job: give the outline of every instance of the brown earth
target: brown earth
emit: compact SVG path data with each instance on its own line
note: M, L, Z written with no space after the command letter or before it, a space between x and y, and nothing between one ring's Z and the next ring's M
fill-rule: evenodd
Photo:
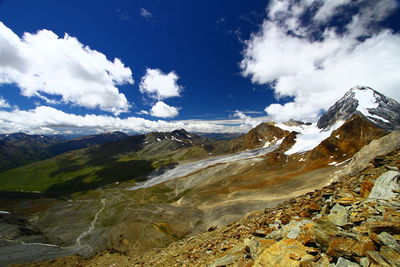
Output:
M15 265L20 267L33 266L270 266L274 261L279 266L327 266L331 263L342 261L349 261L357 263L366 262L372 266L397 266L400 258L399 244L400 238L400 205L397 206L374 201L366 202L365 196L370 193L362 192L361 188L364 183L374 183L377 177L391 169L400 168L400 149L383 157L378 158L373 164L358 175L353 177L347 176L332 184L323 188L289 200L274 208L269 208L249 213L241 219L225 227L218 229L210 229L205 233L171 243L168 247L150 250L141 255L128 256L112 251L105 251L91 258L86 259L78 256L70 256L45 262ZM343 226L338 226L333 223L331 214L334 206L338 204L353 211L348 215L347 223ZM301 221L296 238L287 234L293 234L294 225ZM399 197L396 203L400 204ZM277 259L277 255L282 258Z

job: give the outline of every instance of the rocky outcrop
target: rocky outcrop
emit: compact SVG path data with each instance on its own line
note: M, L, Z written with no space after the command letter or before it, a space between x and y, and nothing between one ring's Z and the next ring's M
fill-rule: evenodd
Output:
M400 179L399 181L400 176L400 172L391 170L381 175L376 181L374 186L371 191L371 192L368 197L368 200L390 200L394 198L399 194L394 192L400 192Z
M362 116L356 114L347 120L343 125L333 132L328 138L323 141L314 149L310 153L310 159L326 159L330 158L338 162L342 161L351 157L363 147L372 141L380 138L386 135L388 132L378 127Z
M344 175L356 175L365 168L370 165L371 160L378 156L387 154L400 148L400 131L395 131L379 139L375 140L371 142L360 150L360 151L356 153L350 162L346 167L341 174Z
M256 127L251 130L246 134L236 139L230 141L230 148L231 152L234 152L246 149L254 149L273 144L277 141L287 136L289 132L273 125L268 123L261 123Z

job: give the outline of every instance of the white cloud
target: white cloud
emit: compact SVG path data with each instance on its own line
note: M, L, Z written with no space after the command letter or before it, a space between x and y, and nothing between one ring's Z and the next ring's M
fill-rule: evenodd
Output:
M241 124L245 127L249 129L256 127L256 126L265 121L263 117L261 118L252 118L252 117L247 115L243 112L238 110L236 110L233 115L234 118L238 118L242 120Z
M112 116L87 114L83 116L66 113L52 107L44 106L40 106L30 110L21 110L17 109L5 111L0 109L0 133L24 132L34 134L72 134L76 133L83 134L87 134L111 131L135 132L170 131L183 128L192 132L244 132L249 130L249 127L244 125L242 120L224 120L216 121L198 120L176 121L167 122L162 120L152 121L137 117L120 118Z
M145 110L141 110L137 113L140 115L149 115L149 112Z
M148 68L145 75L142 78L139 86L140 92L147 95L152 99L157 101L150 110L150 114L153 116L166 118L175 117L179 114L179 109L175 107L170 106L160 100L166 99L172 97L181 97L182 86L178 85L177 81L179 78L176 73L172 71L167 74L163 73L161 70Z
M82 44L77 39L66 34L61 38L51 31L47 30L41 30L36 33L24 33L22 39L0 21L0 83L14 83L21 89L21 94L27 97L39 97L50 103L67 103L92 109L96 108L117 114L128 111L130 106L124 94L120 92L116 86L126 84L133 84L132 71L117 58L112 61L108 60L105 55Z
M163 73L161 70L148 68L144 77L142 77L139 87L141 93L148 94L152 98L157 100L161 100L172 97L179 97L182 89L183 88L176 83L179 78L175 72L171 72L167 74Z
M389 0L371 1L367 0L351 1L343 0L335 1L304 0L300 1L273 0L267 8L267 16L259 32L252 35L247 42L241 66L243 76L251 77L252 83L267 84L273 88L277 99L287 96L293 97L293 101L285 104L272 104L264 110L276 120L298 119L303 120L317 120L321 110L327 109L349 89L357 84L370 86L390 97L400 100L400 76L398 72L400 68L400 35L389 30L379 28L379 24L398 7L395 0ZM349 19L340 30L330 24L332 17L345 14L337 12L351 12L346 10L349 5L358 12L353 14L347 13ZM303 15L315 14L308 23L303 20Z
M179 113L178 108L171 106L168 105L162 101L159 101L151 108L150 113L151 115L155 117L169 118L176 117Z
M149 18L152 17L152 13L146 9L142 7L140 9L140 15L145 18Z
M7 101L1 96L0 97L0 108L9 108L11 107Z

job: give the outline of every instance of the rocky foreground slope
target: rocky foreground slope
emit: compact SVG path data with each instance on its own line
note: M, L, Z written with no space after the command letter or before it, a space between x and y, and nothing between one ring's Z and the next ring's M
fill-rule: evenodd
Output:
M400 266L400 140L400 132L394 132L365 147L363 153L373 154L377 145L383 147L378 154L395 150L388 154L375 157L372 161L356 164L357 156L349 166L364 166L364 170L352 176L345 174L336 181L323 188L289 200L276 207L249 213L243 218L220 229L210 228L208 232L172 243L166 248L150 250L140 255L129 256L113 251L106 251L94 257L87 259L77 256L71 256L40 263L23 264L15 266L334 266L338 267L351 266Z

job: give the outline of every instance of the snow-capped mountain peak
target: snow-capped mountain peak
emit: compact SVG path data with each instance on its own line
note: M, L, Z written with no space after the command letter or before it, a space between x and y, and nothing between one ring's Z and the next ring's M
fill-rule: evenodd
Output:
M326 129L330 127L340 120L348 120L352 115L357 114L363 116L370 121L381 128L388 130L400 129L400 104L396 101L387 97L371 88L364 86L356 86L347 91L345 95L331 107L329 109L326 113L322 115L317 124L319 128Z

